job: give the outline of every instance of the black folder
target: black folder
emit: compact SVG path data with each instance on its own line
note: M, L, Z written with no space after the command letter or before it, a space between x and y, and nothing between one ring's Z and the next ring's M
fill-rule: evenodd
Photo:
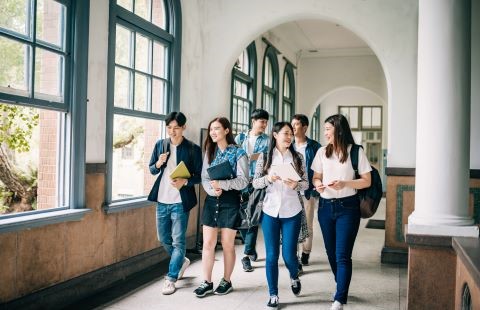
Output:
M236 175L232 168L232 167L229 162L230 161L226 161L211 167L207 168L207 172L211 180L227 180L232 179L236 177Z

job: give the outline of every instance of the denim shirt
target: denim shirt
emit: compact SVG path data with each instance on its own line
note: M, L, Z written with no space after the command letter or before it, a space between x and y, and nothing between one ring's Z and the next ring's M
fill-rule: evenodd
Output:
M253 153L267 153L269 146L269 138L267 134L263 133L263 134L259 135L256 141L254 146ZM235 143L245 150L249 156L253 154L248 154L248 137L249 139L248 133L239 133L235 138ZM256 160L252 161L249 161L249 177L251 181L255 175Z
M306 136L307 142L307 144L305 152L305 159L307 170L309 186L307 190L305 190L305 198L308 199L313 196L313 197L317 197L319 196L318 192L314 190L314 186L312 182L312 177L313 179L314 172L311 168L312 163L318 150L321 146L318 142L307 137Z
M182 142L177 147L177 164L183 160L191 175L186 185L179 189L183 207L186 213L197 204L197 194L196 196L194 185L201 183L202 159L202 155L201 148L197 145L184 138ZM163 139L157 141L151 156L149 164L149 169L152 175L158 174L157 180L155 182L148 197L149 201L157 202L159 186L165 167L166 169L167 161L159 169L155 165L161 154L167 152L163 148Z

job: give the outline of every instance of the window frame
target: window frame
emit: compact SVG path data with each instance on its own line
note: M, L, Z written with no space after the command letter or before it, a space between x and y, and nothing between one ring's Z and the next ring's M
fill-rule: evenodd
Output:
M89 20L90 0L75 1L71 0L54 0L59 3L66 6L64 43L65 49L64 73L59 77L63 84L63 90L64 102L60 104L43 99L34 98L35 60L35 53L33 48L30 57L32 71L30 77L31 89L28 97L21 96L0 92L0 100L8 104L20 105L24 106L51 110L65 113L63 124L60 155L63 159L57 167L59 171L57 184L59 193L68 187L68 199L65 205L50 209L37 210L0 216L0 233L18 231L58 223L81 220L87 212L91 212L85 205L85 189L86 111L87 97ZM10 31L2 29L1 34L10 39L21 41L19 36ZM38 46L47 50L52 49L47 42L33 46ZM31 0L29 9L36 11L36 0ZM35 35L36 19L35 16L32 28Z
M112 200L113 189L112 172L114 116L121 115L163 121L169 112L179 109L181 54L181 30L182 20L180 0L163 0L165 9L166 29L159 27L117 4L115 0L110 0L109 36L108 43L107 101L105 154L107 163L106 171L104 208L106 213L114 213L129 209L151 206L152 202L147 201L147 196L136 196L131 198ZM116 40L116 27L117 23L136 32L145 35L150 39L160 41L168 50L165 65L167 83L165 89L167 106L164 114L127 109L114 106L114 96L115 68L119 65L115 64Z
M265 94L267 93L272 96L274 101L273 106L274 110L272 114L268 110L270 117L269 123L273 126L278 121L279 115L278 116L279 108L279 71L279 67L277 55L278 51L272 46L268 45L265 51L263 60L262 71L262 94L261 98L262 102L262 108L266 110L265 105ZM269 59L272 67L273 88L271 88L265 84L265 66L267 57Z
M257 57L255 41L252 41L249 45L245 50L247 52L247 56L249 60L249 73L248 75L234 66L232 69L230 105L230 118L233 128L233 124L247 125L249 129L251 125L250 121L248 124L241 123L233 118L234 112L234 99L244 100L247 99L249 103L248 115L250 116L253 109L256 105L256 87L257 61ZM236 96L234 91L235 83L237 80L243 83L247 84L247 93L249 98L244 98L242 97ZM238 112L237 115L238 118Z
M288 80L290 95L289 97L285 97L284 94L284 90L283 88L282 95L283 100L282 109L282 116L284 120L291 120L291 119L295 113L295 84L294 67L291 63L287 61L286 65L285 65L283 81L283 86L285 89L286 80L288 77ZM286 105L290 106L290 114L287 119L286 115L285 107Z

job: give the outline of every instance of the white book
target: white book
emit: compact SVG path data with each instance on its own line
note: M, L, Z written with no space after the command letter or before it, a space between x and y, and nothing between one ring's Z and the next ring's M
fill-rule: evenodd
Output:
M294 168L293 163L289 163L287 164L273 165L271 166L269 171L269 175L274 175L278 176L283 180L285 180L290 179L294 181L299 181L302 179L301 178Z

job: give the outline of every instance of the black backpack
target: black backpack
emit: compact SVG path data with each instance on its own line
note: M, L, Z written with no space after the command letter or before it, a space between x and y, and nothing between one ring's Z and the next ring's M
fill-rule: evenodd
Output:
M383 195L383 191L381 179L378 171L375 167L371 166L372 169L371 174L371 183L370 187L358 190L357 191L360 201L360 209L362 218L369 218L374 215L379 205L381 199ZM352 165L355 172L355 177L356 179L360 178L358 171L358 166L359 148L363 146L353 144L350 153Z

